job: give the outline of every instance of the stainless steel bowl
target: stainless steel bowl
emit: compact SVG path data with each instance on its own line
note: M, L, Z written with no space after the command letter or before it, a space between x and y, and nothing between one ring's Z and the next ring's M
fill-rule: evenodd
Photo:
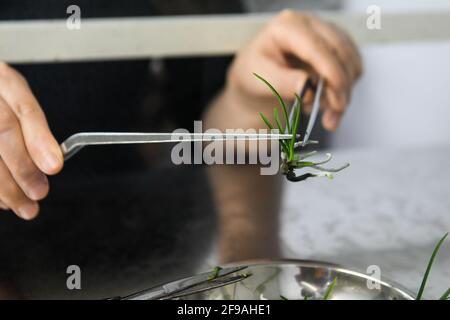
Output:
M234 300L278 300L283 299L294 300L313 299L323 299L326 291L335 278L336 283L329 298L333 300L414 300L414 294L391 281L384 279L378 279L360 272L348 269L331 263L300 260L284 260L282 261L263 261L240 265L229 266L216 273L214 271L183 279L144 291L125 298L126 299L167 299Z

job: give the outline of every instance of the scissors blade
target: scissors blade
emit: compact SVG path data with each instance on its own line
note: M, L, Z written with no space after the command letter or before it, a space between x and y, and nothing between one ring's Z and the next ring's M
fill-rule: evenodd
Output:
M312 130L315 124L320 107L320 101L323 88L323 78L320 78L318 82L318 83L314 99L312 111L309 120L305 134L305 136L302 143L302 147L304 147L307 143Z

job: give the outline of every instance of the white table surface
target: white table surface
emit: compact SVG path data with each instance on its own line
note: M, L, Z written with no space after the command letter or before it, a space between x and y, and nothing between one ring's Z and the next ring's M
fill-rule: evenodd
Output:
M369 265L379 265L383 276L417 292L429 258L436 243L450 228L450 145L420 148L382 150L378 149L363 149L334 152L334 164L350 161L351 167L337 174L334 180L323 178L311 179L302 183L286 183L283 202L281 239L285 257L324 260L365 271ZM425 293L425 298L438 298L450 285L450 238L442 248L435 262Z

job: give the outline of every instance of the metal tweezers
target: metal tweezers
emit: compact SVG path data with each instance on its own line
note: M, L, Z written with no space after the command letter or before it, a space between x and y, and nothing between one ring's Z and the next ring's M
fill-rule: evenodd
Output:
M85 146L100 145L127 144L162 143L167 143L207 141L218 141L233 140L237 141L272 140L283 140L292 138L292 134L266 134L226 133L222 134L218 133L118 133L96 132L88 133L86 132L73 135L63 142L60 146L66 161L78 152Z
M222 134L218 133L130 133L84 132L86 133L78 133L70 137L61 144L61 148L66 161L86 146L95 145L130 144L159 143L193 142L202 141L220 141L231 140L240 141L245 140L249 141L253 140L284 140L291 139L292 135L286 132L281 134L266 134L228 133ZM309 137L317 117L320 105L320 98L323 86L323 79L320 78L316 89L313 106L312 110L303 141L301 142L303 147L308 143ZM307 90L313 87L309 79L302 90L300 96L303 98ZM290 121L292 121L294 110L297 106L295 101L290 113Z
M210 272L204 273L188 278L171 282L164 285L155 287L124 297L118 297L108 298L111 300L162 300L173 299L203 292L209 290L222 287L231 284L239 282L251 276L250 272L245 273L246 266L238 266L236 267L229 267L219 270L217 274L211 277L212 273Z
M303 140L301 146L304 147L308 143L310 135L315 124L320 107L320 102L323 89L324 82L323 78L319 78L317 85L315 88L312 82L308 79L301 91L300 94L301 99L303 99L306 93L310 89L315 89L315 91L312 109L307 126ZM290 110L289 119L290 124L293 122L294 112L297 107L297 98L293 104ZM286 127L286 133L287 131L287 125Z

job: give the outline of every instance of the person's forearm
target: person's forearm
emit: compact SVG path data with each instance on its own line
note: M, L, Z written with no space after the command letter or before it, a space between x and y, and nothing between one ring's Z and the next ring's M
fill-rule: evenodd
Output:
M279 176L261 176L259 165L215 165L209 167L208 171L213 187L219 222L219 256L221 263L225 263L262 258L274 258L279 256L279 244L278 240L279 226L279 208L281 188L281 181ZM259 107L253 102L245 102L236 95L229 88L225 90L213 101L205 114L204 119L206 128L217 128L224 132L228 129L258 129L266 127L258 115Z
M213 188L218 217L218 225L219 234L218 238L219 258L221 263L227 263L246 260L276 258L280 256L279 243L279 214L281 187L281 181L279 176L260 176L259 166L226 165L209 166L208 171Z
M256 130L267 128L261 120L259 113L260 112L271 114L273 105L268 105L266 100L256 101L256 98L252 101L240 96L231 89L224 89L212 102L207 109L203 117L204 124L204 128L213 128L218 129L224 132L228 129L242 129L246 130L251 128Z

